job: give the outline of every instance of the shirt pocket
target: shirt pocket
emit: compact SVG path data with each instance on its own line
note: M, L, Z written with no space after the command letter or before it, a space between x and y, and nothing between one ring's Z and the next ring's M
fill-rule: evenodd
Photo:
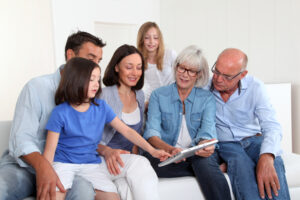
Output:
M170 113L162 112L162 128L165 130L170 130L172 126L172 113Z
M191 121L190 119L192 127L192 128L197 130L201 125L202 115L201 111L200 113L192 113L191 116Z

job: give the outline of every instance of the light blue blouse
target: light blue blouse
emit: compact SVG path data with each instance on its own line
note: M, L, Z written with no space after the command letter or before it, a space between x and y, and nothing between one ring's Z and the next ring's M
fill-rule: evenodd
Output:
M182 119L183 109L183 105L179 97L176 83L159 88L152 93L150 98L145 132L144 133L144 138L148 139L154 136L157 136L170 145L175 146L179 135ZM187 127L192 140L191 146L195 145L202 139L209 139L216 138L215 115L216 109L216 105L214 97L209 91L194 87L187 98L184 102L185 106L185 114Z

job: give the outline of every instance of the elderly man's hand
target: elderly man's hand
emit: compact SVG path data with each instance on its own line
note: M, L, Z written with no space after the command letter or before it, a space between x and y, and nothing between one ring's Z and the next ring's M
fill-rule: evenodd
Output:
M258 187L261 198L265 199L265 189L269 198L273 198L271 193L272 189L274 193L277 197L278 195L278 191L280 188L280 184L277 175L274 165L274 158L273 154L265 153L267 154L262 154L259 159L256 169L256 172Z

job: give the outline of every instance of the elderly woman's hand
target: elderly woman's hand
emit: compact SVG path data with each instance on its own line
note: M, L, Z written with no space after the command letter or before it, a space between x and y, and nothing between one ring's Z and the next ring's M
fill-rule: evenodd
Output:
M175 147L174 146L170 152L171 155L173 156L177 154L183 150L183 149ZM183 161L186 161L186 158L185 158L181 160L174 163L179 163Z
M214 152L215 148L215 145L211 145L195 152L195 156L196 155L203 157L207 157L211 156ZM203 140L198 143L199 144L201 144L215 140L216 139L212 139L210 140Z

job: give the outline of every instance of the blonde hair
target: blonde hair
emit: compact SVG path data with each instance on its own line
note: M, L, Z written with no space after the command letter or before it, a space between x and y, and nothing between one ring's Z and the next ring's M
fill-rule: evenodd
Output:
M156 55L156 59L155 59L157 67L158 70L162 71L163 67L163 62L165 49L164 46L163 37L161 32L158 26L155 22L145 22L140 28L138 32L137 39L137 48L143 55L146 62L145 63L145 69L149 68L148 67L147 58L148 60L148 53L144 45L144 39L145 35L149 29L153 27L157 30L159 39L159 43Z

